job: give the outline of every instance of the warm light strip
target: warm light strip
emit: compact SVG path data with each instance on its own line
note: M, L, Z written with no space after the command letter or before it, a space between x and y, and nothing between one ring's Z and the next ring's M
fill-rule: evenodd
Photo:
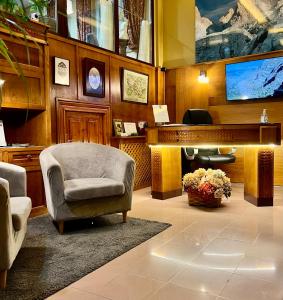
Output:
M267 20L263 13L262 12L258 7L258 6L254 4L251 0L240 0L240 2L251 15L256 19L259 24L263 24L267 22Z
M194 145L185 145L165 144L159 144L155 145L149 144L148 146L151 148L155 148L153 147L160 148L185 148L189 147L190 148L202 148L206 149L207 148L251 148L255 147L264 148L268 147L272 148L281 145L269 144L260 144L236 145L209 145L211 144L205 145L198 145L200 144Z

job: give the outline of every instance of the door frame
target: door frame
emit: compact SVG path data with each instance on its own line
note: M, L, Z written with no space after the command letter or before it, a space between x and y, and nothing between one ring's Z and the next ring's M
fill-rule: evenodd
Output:
M83 101L66 99L62 98L56 98L56 103L57 135L57 143L67 143L65 128L66 122L66 112L77 112L90 113L101 114L103 118L103 136L104 144L109 145L110 143L110 139L112 130L111 125L111 107L108 105L101 105L95 104L88 102Z

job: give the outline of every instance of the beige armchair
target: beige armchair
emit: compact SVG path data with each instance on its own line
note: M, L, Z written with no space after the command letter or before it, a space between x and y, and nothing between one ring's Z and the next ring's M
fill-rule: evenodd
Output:
M131 208L135 168L135 163L133 159L124 152L112 147L91 143L65 143L51 146L41 152L40 159L45 189L47 208L52 219L58 224L59 232L62 234L64 230L64 221L94 217L102 215L123 212L123 221L126 222L127 213Z
M6 284L7 272L11 267L22 245L27 229L27 220L31 211L31 199L26 196L26 172L24 168L6 163L0 162L0 238L0 288L5 288Z

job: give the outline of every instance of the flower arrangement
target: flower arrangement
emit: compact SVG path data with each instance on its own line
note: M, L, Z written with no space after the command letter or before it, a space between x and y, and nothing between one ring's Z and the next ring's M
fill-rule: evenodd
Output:
M231 196L232 189L230 180L223 171L219 170L220 169L214 170L210 169L206 170L201 168L192 173L185 174L183 178L183 183L185 191L187 191L190 199L198 199L199 205L209 205L214 206L213 200L214 201L218 199L218 206L221 202L221 198L224 196L227 198ZM194 205L193 201L191 201L190 204Z

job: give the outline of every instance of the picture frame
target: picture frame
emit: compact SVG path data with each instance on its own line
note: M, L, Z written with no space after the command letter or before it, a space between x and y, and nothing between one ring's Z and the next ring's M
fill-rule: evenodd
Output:
M148 103L149 87L149 75L147 74L142 73L122 68L121 73L121 97L122 101L134 103L147 105Z
M123 123L124 127L124 131L127 137L128 136L137 136L138 134L136 123L132 122L125 122Z
M88 58L84 58L82 63L83 69L83 94L87 96L90 96L100 98L104 98L105 96L105 63L103 62Z
M53 83L57 85L68 86L70 86L70 60L58 57L55 56L53 59L53 66L54 64L53 71L54 74L53 79Z
M145 131L148 126L148 122L146 121L138 121L137 126L138 134L143 136L144 135L146 134L146 131Z
M122 120L120 119L113 119L113 125L115 136L122 136L123 132L124 134L124 129Z

